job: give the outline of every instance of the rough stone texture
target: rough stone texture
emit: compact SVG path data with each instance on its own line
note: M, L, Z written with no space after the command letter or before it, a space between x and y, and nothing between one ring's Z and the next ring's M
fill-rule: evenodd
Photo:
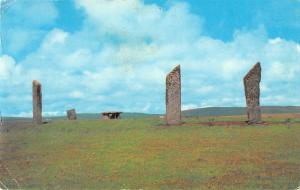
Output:
M123 112L104 112L100 115L102 115L102 119L106 120L107 119L121 119L121 113Z
M181 80L180 65L178 65L167 75L166 80L166 123L169 125L176 124L180 124L181 122Z
M69 109L71 110L67 110L67 116L68 120L76 120L77 119L76 110L74 109Z
M33 103L32 101L33 109L33 123L36 124L41 124L43 123L42 118L42 89L41 85L38 81L34 80L32 83L32 91Z
M102 115L102 119L106 120L110 119L108 115Z
M261 118L260 103L259 99L260 97L260 89L259 85L261 80L261 66L259 62L258 63L253 66L253 67L247 74L244 78L244 87L246 100L248 121L250 123L257 123L261 122Z

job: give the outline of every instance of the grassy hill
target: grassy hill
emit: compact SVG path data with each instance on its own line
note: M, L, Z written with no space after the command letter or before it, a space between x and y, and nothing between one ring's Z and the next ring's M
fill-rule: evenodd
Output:
M188 110L183 111L183 116L228 116L241 115L245 115L246 111L246 107L210 107L206 108L200 108ZM261 110L263 114L273 114L292 113L300 113L300 106L262 106Z
M206 108L200 108L187 110L183 110L182 113L183 116L228 116L245 115L246 111L246 107L210 107ZM265 114L273 114L292 113L300 113L300 106L263 106L262 109L262 113ZM125 112L120 116L125 119L134 118L156 117L157 117L165 114L157 114L135 113L130 113ZM97 113L80 113L82 114L78 114L78 119L98 119L101 115Z
M183 116L230 116L241 115L245 115L246 111L246 107L209 107L207 108L200 108L187 110L183 110L182 113ZM265 114L273 114L292 113L300 113L300 106L262 106L262 113ZM137 113L138 112L133 113L127 112L123 112L125 113L122 113L121 117L125 119L135 118L156 117L157 117L165 114L157 114ZM78 119L98 119L101 115L97 113L79 113L78 115ZM65 118L64 116L60 118Z

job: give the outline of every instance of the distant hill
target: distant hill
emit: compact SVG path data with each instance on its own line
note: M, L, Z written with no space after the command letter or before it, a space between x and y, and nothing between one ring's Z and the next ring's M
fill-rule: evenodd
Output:
M241 115L245 115L246 111L246 107L209 107L207 108L201 108L186 110L182 111L182 115L185 116L228 116ZM267 114L293 113L300 113L300 106L263 106L262 109L262 113ZM121 114L121 118L127 119L130 118L138 118L153 117L157 117L165 114L157 114L135 113L129 113L125 112ZM78 119L99 119L100 117L100 113L78 113L77 116ZM31 118L11 117L5 117L3 118L7 121L11 120L16 121L16 120L20 122L23 121L31 121ZM53 117L44 117L45 122L47 119L52 120L62 120L66 119L66 116L57 116Z
M245 107L209 107L207 108L200 108L182 111L182 115L185 116L224 116L239 115L243 115L247 112ZM290 113L300 113L300 106L265 106L263 107L262 108L262 113L269 114ZM121 114L122 119L123 118L138 118L153 117L157 117L165 114L157 114L135 113L129 113L125 112ZM98 119L100 118L100 114L96 113L79 113L78 115L77 113L78 119ZM66 117L59 117L63 119Z
M207 108L199 108L195 109L185 110L182 113L183 116L228 116L239 115L243 115L247 112L245 107L209 107ZM300 106L262 106L261 109L262 113L267 114L271 114L290 113L300 113Z

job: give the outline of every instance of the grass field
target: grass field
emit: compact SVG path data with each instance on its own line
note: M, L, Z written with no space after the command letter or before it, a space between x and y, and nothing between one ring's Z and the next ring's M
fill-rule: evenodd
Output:
M208 126L163 126L164 121L157 118L128 119L116 120L94 120L58 121L40 126L21 126L2 129L0 140L0 175L1 187L6 186L11 189L19 188L26 189L179 189L294 189L300 186L300 116L295 114L283 114L281 115L265 115L264 120L272 124L261 126L234 126L229 124L222 126L214 126L213 121L245 121L244 117L240 116L230 117L198 117L184 118L184 123L213 122Z

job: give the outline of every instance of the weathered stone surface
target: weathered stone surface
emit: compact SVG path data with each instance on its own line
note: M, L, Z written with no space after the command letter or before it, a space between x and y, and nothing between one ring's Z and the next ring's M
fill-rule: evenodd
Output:
M261 72L261 66L259 62L258 63L253 66L253 67L247 74L244 78L244 87L246 100L248 121L250 123L257 123L261 122L261 118L260 101L260 90Z
M100 115L102 115L102 119L105 119L103 120L108 119L121 119L121 116L122 112L104 112Z
M166 80L166 123L169 125L176 124L180 124L181 122L181 80L180 65L178 65L167 75Z
M71 110L67 110L67 116L68 120L76 120L77 119L76 110L74 109L69 109Z
M42 89L41 85L37 80L33 80L32 85L32 91L33 103L32 101L33 109L33 123L36 124L41 124L43 123L42 118Z
M105 120L106 120L110 119L108 115L102 115L102 119Z

